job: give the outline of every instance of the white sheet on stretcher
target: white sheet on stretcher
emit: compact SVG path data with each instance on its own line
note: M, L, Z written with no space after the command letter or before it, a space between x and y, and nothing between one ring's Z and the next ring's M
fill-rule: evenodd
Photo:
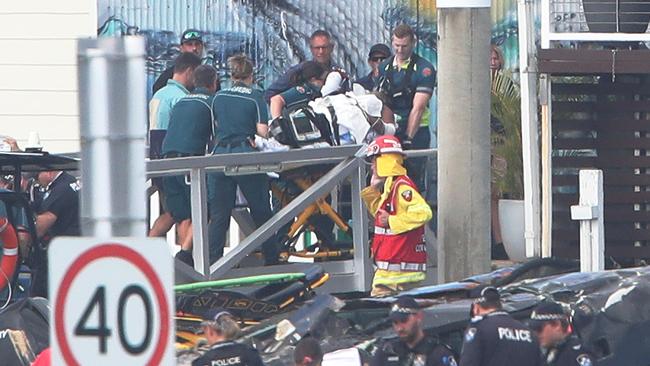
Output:
M382 103L374 94L358 95L351 93L323 97L310 102L310 106L318 113L324 114L331 122L333 119L328 108L329 106L333 107L339 128L339 135L342 136L349 132L355 140L350 142L362 144L370 128L370 125L363 111L368 115L374 117L381 117Z

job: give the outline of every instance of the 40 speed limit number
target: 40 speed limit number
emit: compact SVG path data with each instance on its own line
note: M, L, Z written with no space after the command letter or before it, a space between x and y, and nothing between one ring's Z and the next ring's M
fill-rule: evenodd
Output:
M172 290L173 272L171 256L164 241L157 239L131 238L100 239L92 238L59 238L52 242L49 250L51 314L50 338L53 365L94 365L174 365L173 346L173 317Z

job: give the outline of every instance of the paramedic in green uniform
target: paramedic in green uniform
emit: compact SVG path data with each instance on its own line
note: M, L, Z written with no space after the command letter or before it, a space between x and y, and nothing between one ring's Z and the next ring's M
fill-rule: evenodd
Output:
M232 80L232 86L217 93L213 100L212 107L215 119L215 133L216 143L213 154L247 153L257 151L254 147L254 135L268 136L268 110L261 90L253 88L253 63L244 55L236 55L229 58L228 62ZM213 262L222 256L232 210L236 199L236 189L238 185L247 200L253 221L259 227L272 217L270 202L268 178L266 174L227 176L222 172L210 174L208 178L210 221L209 228L210 258ZM274 235L263 244L262 249L265 265L277 264L280 248Z
M291 78L291 88L283 92L272 97L270 100L271 118L276 118L281 116L284 108L292 109L298 106L305 105L321 96L320 91L325 79L327 71L323 66L314 61L304 62L300 72L294 73Z
M434 67L430 62L415 53L414 49L417 41L414 31L407 24L401 24L393 30L392 41L394 56L387 59L379 66L380 75L378 89L386 94L387 99L386 104L388 108L381 113L386 123L396 122L398 127L396 135L401 141L404 149L428 149L430 145L430 133L428 127L431 115L428 105L435 88L436 74ZM408 159L406 166L409 175L422 191L424 189L424 174L426 158Z
M211 107L213 96L217 89L218 83L216 69L208 65L201 65L194 70L193 77L194 91L178 101L172 109L167 132L162 145L162 153L164 158L173 158L205 155L207 146L213 135L213 115ZM193 267L192 250L191 206L190 201L190 186L186 175L179 176L168 176L163 178L165 193L165 206L171 214L174 221L178 225L181 246L181 250L176 254L176 258Z
M291 88L283 92L272 97L270 101L270 107L272 118L276 118L282 116L284 109L291 110L306 105L311 101L321 97L320 90L324 83L328 70L320 64L314 61L308 61L303 63L300 72L294 73L291 78ZM335 238L333 232L334 222L325 215L321 214L314 214L309 218L309 222L315 227L318 240L328 245L334 244ZM286 234L290 225L288 225L280 231ZM296 190L299 188L293 186L291 182L284 182ZM328 194L326 201L331 203L331 199Z

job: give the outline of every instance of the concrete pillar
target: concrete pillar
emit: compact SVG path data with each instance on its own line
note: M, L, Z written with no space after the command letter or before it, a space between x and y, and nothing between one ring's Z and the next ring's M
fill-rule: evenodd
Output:
M490 2L481 0L461 1L438 2L438 149L438 174L439 178L438 197L439 236L438 241L438 281L442 283L458 280L474 274L484 273L490 270L490 95L489 51L491 31ZM482 3L479 7L453 7L462 3L472 6ZM445 2L450 7L442 7Z

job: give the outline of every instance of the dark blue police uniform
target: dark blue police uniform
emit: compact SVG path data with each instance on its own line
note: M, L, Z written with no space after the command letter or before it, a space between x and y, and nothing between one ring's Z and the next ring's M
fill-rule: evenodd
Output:
M66 172L61 172L48 186L42 202L37 213L40 214L50 212L56 216L56 221L45 235L39 239L39 247L35 248L35 266L33 275L32 286L30 295L35 296L48 297L48 268L47 247L52 239L59 236L77 236L81 235L80 223L80 204L79 195L80 185L75 177Z
M541 366L541 354L539 344L532 331L522 323L511 317L508 313L501 311L496 311L483 316L473 318L470 325L465 333L460 360L460 366Z
M215 136L217 142L212 154L244 153L257 151L252 147L251 140L256 133L257 123L265 123L269 119L267 108L261 91L241 83L235 83L232 87L218 92L213 99L212 107L215 118ZM222 171L208 175L209 193L209 206L211 222L209 226L210 246L210 257L212 262L222 256L227 231L229 226L231 214L236 198L236 189L238 185L247 201L254 221L258 227L273 217L269 201L269 187L267 174L257 174L237 176L226 176ZM262 249L266 264L273 264L278 262L279 249L276 238L273 236L263 244Z
M188 156L198 156L205 155L207 145L213 134L213 117L211 105L213 97L206 88L197 88L194 93L190 94L183 98L173 107L168 128L162 146L162 155L166 158L172 158ZM191 218L190 187L185 175L181 176L168 176L163 178L165 207L177 223Z
M370 366L413 366L417 365L422 366L457 366L456 358L451 350L448 346L441 344L435 339L430 337L425 337L412 348L399 339L392 340L383 344L381 348L376 351L371 360Z
M211 346L210 350L201 357L192 362L192 366L264 366L258 352L254 349L246 345L237 343L230 341L226 341L217 343Z
M431 63L413 52L411 59L397 67L394 56L387 59L379 66L379 83L386 83L379 86L387 95L387 105L394 113L398 128L396 135L403 143L406 139L406 130L410 113L413 107L413 100L416 92L420 92L432 95L436 84L436 74L435 69ZM428 106L422 115L420 126L412 140L412 147L418 149L426 149L430 147L430 133L428 127L431 115ZM424 170L426 165L423 157L405 162L410 177L415 181L422 192L425 188L424 181Z
M559 344L549 349L545 357L545 365L550 366L589 366L596 365L592 357L589 353L583 346L579 338L573 335L571 335Z

